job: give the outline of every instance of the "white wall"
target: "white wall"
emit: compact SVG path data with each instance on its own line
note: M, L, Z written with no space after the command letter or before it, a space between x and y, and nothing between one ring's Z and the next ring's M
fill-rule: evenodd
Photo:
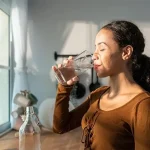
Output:
M29 35L28 54L27 59L28 63L28 67L33 71L28 72L28 77L30 84L30 90L37 96L40 101L39 103L48 97L54 98L56 93L56 83L53 78L50 78L49 73L52 65L56 63L53 55L55 50L60 54L76 54L80 52L85 49L92 51L94 51L94 39L97 32L104 23L113 19L126 19L135 22L140 27L144 34L146 39L146 54L150 54L149 50L150 48L150 10L149 12L150 4L150 0L116 0L112 1L108 0L50 0L29 0ZM81 81L84 82L89 80L86 84L90 84L90 77L87 76L86 79L82 77ZM101 80L102 83L105 84L107 80ZM87 88L88 91L88 85Z

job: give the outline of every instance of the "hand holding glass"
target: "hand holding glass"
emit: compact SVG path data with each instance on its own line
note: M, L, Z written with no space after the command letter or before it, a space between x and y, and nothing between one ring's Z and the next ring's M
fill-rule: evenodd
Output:
M93 67L92 55L93 54L86 50L84 51L76 56L76 57L70 60L66 61L66 63L61 64L61 66L54 70L53 68L53 70L55 74L55 76L59 83L63 85L66 85L67 81L68 81L76 76L79 76L80 75L88 69L89 69Z

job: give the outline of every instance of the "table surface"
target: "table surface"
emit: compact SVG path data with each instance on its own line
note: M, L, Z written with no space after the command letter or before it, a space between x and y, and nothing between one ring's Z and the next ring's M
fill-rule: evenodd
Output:
M81 142L81 135L82 133L81 128L77 128L77 129L71 131L67 133L62 134L58 134L51 132L43 132L41 135L41 150L83 150L83 144ZM19 150L18 145L19 147L19 139L14 136L17 131L13 130L11 131L2 137L0 139L0 150Z

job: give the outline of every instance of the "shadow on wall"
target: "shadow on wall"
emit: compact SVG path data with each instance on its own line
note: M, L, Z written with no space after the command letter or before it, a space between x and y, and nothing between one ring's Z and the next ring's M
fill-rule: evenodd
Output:
M30 72L28 73L28 77L30 85L30 89L38 98L41 101L49 97L55 97L56 91L56 82L52 80L49 76L49 72L52 66L56 63L53 55L55 50L60 54L76 54L80 52L85 49L92 51L94 51L94 39L97 32L100 27L106 22L115 19L126 19L138 23L142 23L140 27L144 28L143 24L150 26L148 20L150 20L150 15L148 14L150 5L150 1L146 0L123 0L121 1L117 0L113 1L105 0L100 1L98 0L81 0L72 1L66 0L50 0L33 0L29 2L29 38L28 46L27 65L30 69ZM143 11L136 11L141 10Z

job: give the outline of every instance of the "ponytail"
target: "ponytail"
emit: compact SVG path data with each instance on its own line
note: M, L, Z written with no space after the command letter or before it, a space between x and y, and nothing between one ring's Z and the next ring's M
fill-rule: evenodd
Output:
M133 54L132 61L132 69L133 77L135 81L136 82L143 88L147 91L150 92L150 57L147 57L149 56L143 54L137 55Z

